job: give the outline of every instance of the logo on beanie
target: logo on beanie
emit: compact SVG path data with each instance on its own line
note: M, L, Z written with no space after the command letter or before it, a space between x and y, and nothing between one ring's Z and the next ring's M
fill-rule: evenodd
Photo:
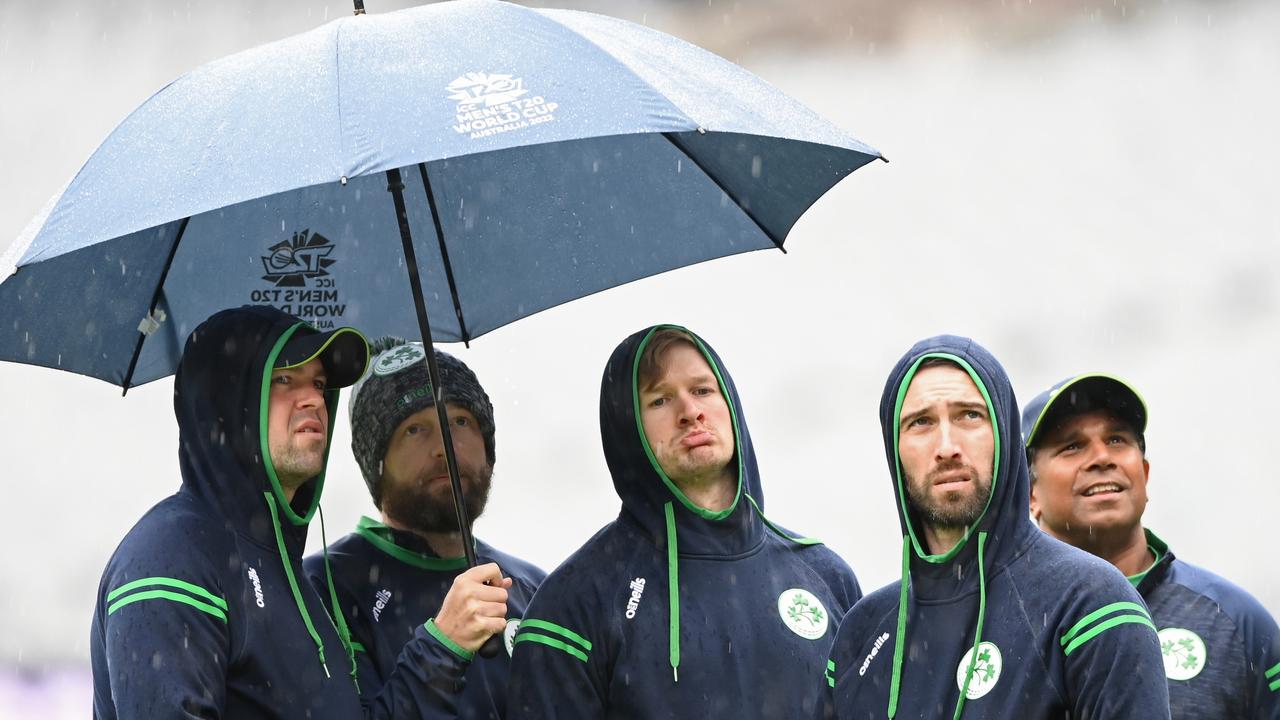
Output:
M412 344L405 344L389 350L381 355L376 362L373 369L374 374L381 376L393 374L426 358L425 352L420 346Z

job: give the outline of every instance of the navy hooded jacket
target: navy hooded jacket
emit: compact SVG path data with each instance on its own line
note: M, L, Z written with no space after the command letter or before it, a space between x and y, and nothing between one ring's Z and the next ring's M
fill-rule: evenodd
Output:
M604 452L623 507L618 518L599 532L549 576L535 596L516 635L508 709L512 718L784 718L810 715L821 695L812 680L825 664L837 620L861 595L854 573L838 556L814 540L795 539L763 518L759 471L737 390L719 357L699 339L698 344L728 401L734 425L738 489L731 507L714 513L692 503L662 471L652 454L639 421L638 359L658 326L628 336L613 353L602 378L600 415Z
M311 582L331 606L329 576L331 571L334 595L351 632L362 694L376 695L384 681L394 673L401 650L412 641L423 621L437 614L455 578L466 569L466 557L442 558L435 555L428 544L414 533L395 529L368 518L362 518L355 532L330 545L325 554L317 553L303 560ZM437 631L439 640L449 647L457 717L467 720L480 719L498 720L506 716L507 683L514 630L545 573L539 568L476 540L476 554L480 564L494 562L513 580L507 599L508 629L505 639L506 650L491 658L478 658ZM330 571L325 568L326 553Z
M269 307L247 307L217 313L189 337L174 383L174 405L180 432L181 489L149 510L123 539L106 566L99 587L90 640L95 718L328 718L391 717L449 709L450 697L428 672L442 665L449 651L422 629L405 649L398 671L363 711L357 692L352 655L339 629L302 575L301 558L309 520L319 505L324 473L300 486L287 504L272 466L266 440L269 385L275 359L293 333L310 331L293 317ZM331 433L339 392L326 391Z
M1220 576L1176 558L1166 544L1148 530L1147 542L1159 559L1146 572L1130 578L1147 604L1158 629L1169 688L1171 710L1174 720L1194 720L1202 718L1229 718L1243 720L1280 720L1280 629L1261 604L1246 591Z
M886 452L902 530L903 580L869 594L845 617L838 633L826 678L837 718L1070 718L1082 720L1169 718L1168 695L1156 632L1137 592L1112 565L1040 533L1029 518L1029 476L1020 438L1018 409L1009 379L994 357L970 339L941 335L918 343L898 362L887 381L879 408ZM908 507L898 455L899 421L903 399L920 364L931 356L946 359L965 369L985 398L996 438L991 497L979 521L953 549L942 555L929 555L920 518Z

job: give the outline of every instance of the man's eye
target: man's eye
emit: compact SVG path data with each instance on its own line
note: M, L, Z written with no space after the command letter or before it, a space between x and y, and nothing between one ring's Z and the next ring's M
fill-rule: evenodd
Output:
M413 436L418 434L422 431L422 427L419 425L411 425L405 429L405 435L409 436Z
M272 378L272 383L275 384L287 385L290 384L291 380L290 376L286 375L279 375Z
M664 397L659 397L650 401L647 405L651 408L657 408L661 407L666 403L667 399Z
M983 414L976 410L969 410L965 412L965 417L968 419L983 419Z
M929 418L921 416L923 417L917 417L913 419L908 423L908 427L915 427L927 425L930 421Z
M699 387L694 390L694 395L705 396L712 394L713 390L709 387Z
M465 427L470 426L471 422L469 418L460 416L453 418L453 422L456 426L461 427Z
M1059 451L1063 453L1072 452L1080 448L1080 444L1076 442L1072 442L1064 445L1062 447Z
M324 392L326 388L326 382L321 380L314 381L314 385L319 392Z

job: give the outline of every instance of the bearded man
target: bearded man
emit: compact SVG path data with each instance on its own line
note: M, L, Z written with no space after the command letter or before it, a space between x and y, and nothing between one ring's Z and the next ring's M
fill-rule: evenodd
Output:
M422 626L452 652L448 668L435 668L432 676L454 694L458 718L501 718L506 716L506 686L510 660L510 637L545 573L536 567L476 540L475 552L481 564L468 570L454 508L445 453L423 345L386 337L373 345L369 370L354 388L349 405L353 451L382 521L362 517L355 531L305 561L308 575L328 602L342 608L355 649L361 693L375 695L411 636ZM468 517L472 522L482 514L489 492L495 459L493 405L472 371L457 358L437 350L436 357ZM476 651L491 635L506 632L508 650L490 658L475 658Z

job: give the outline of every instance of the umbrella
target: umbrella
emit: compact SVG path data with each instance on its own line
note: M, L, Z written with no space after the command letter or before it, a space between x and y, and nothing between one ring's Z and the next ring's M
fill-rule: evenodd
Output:
M590 13L531 9L493 0L462 0L379 15L358 15L202 66L163 88L124 119L0 260L0 359L83 373L128 388L172 374L189 331L215 310L247 303L272 304L323 329L351 323L371 335L421 335L436 393L433 341L467 341L516 319L613 286L685 265L755 249L780 248L797 218L837 181L881 155L744 70L699 48L650 29ZM475 563L452 456L453 488L468 561Z

